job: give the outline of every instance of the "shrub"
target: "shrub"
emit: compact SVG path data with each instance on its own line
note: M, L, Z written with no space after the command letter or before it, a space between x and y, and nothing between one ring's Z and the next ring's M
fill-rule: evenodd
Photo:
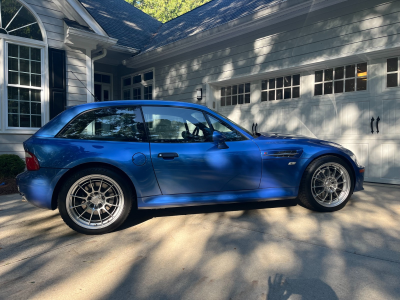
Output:
M12 154L2 154L4 155L0 155L0 177L6 178L13 177L24 171L25 167L25 162L18 155Z

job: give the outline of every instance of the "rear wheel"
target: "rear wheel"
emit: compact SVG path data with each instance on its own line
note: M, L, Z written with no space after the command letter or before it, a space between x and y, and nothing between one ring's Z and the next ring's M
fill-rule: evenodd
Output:
M131 209L133 196L128 184L124 178L114 171L104 168L88 168L77 172L67 179L62 188L59 195L58 202L59 211L65 223L75 231L86 234L101 234L109 232L119 227L126 219Z
M350 167L348 165L344 160L335 156L324 156L313 161L307 168L303 176L300 187L298 199L303 206L316 211L324 211L326 212L339 210L344 207L351 197L353 190L353 185Z

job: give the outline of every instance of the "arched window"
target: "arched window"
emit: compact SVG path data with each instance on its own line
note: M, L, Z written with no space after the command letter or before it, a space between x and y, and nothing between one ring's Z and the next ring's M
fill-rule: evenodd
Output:
M41 31L36 19L29 10L25 7L19 2L15 0L0 0L1 13L0 18L0 33L38 40L42 41L43 39Z
M46 120L44 112L46 111L44 98L45 82L45 55L44 51L46 46L39 21L26 6L23 1L13 0L0 0L0 48L2 49L0 59L0 69L5 71L4 76L0 76L3 80L3 87L1 98L5 103L1 106L4 108L0 115L1 126L0 127L0 132L15 133L32 133L42 126Z

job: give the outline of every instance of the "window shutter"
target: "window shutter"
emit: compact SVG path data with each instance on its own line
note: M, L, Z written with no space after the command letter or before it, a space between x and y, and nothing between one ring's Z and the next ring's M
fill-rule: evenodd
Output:
M61 50L57 49L49 48L49 81L50 103L50 120L56 116L60 113L65 110L66 106L66 65L65 50Z

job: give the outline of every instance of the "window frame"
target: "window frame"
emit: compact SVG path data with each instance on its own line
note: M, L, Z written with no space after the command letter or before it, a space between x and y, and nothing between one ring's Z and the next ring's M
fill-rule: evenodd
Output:
M9 127L8 124L8 48L8 43L37 48L41 48L41 65L42 69L41 80L42 85L41 102L41 122L42 128L49 120L49 96L48 51L47 34L42 22L42 21L35 11L24 1L20 0L15 0L27 9L35 17L36 21L40 28L43 39L42 41L11 35L0 33L0 68L3 68L0 72L0 94L3 101L0 101L0 133L33 134L40 128L34 127Z
M192 107L179 106L167 105L148 105L144 104L146 105L140 105L142 114L142 117L144 121L145 127L145 129L149 143L163 144L159 142L155 142L151 140L151 135L147 123L143 109L143 107L165 107L174 108L185 109L194 110L202 113L207 123L207 124L212 131L213 132L214 131L212 126L208 119L207 114L206 112L198 108ZM190 144L209 143L213 143L212 141L210 142L207 141L203 142L189 142L184 144ZM173 143L171 142L167 144L182 144L180 143Z
M400 86L399 79L400 81L400 57L398 56L392 56L394 57L390 57L386 58L385 63L385 72L386 76L385 77L386 82L385 87L386 89L390 89L399 88ZM390 74L394 74L397 73L397 86L388 87L387 85L388 83L387 76ZM388 65L388 61L389 59L393 59L396 58L397 60L397 71L393 71L389 72L387 71Z
M114 97L113 96L113 75L112 73L96 71L93 71L93 84L99 84L104 85L102 84L109 85L110 85L110 100L107 101L112 101ZM95 74L106 75L110 76L110 84L106 83L95 81ZM103 85L102 87L102 94L103 92Z
M318 69L314 71L312 75L313 77L313 84L312 89L313 97L320 97L333 96L333 95L337 96L356 92L358 93L363 92L367 92L369 89L368 79L369 69L369 65L368 61L361 61L363 62L358 62L342 65L330 67L326 67L322 69ZM357 66L360 64L367 64L367 76L357 76ZM357 78L367 78L367 88L364 90L357 90ZM346 80L350 79L354 79L354 91L345 92L346 86ZM346 67L355 65L355 73L353 77L346 78ZM344 67L344 73L342 79L335 79L335 69L339 68ZM340 81L344 82L343 83L343 92L335 93L335 83ZM332 94L324 94L325 89L324 85L328 82L332 82ZM332 76L332 80L326 81L325 78L325 71L329 69L333 70ZM322 84L322 95L315 95L315 86L318 84ZM322 70L322 81L318 82L315 79L315 73Z
M263 103L268 103L272 101L288 101L301 98L301 86L302 74L300 73L295 73L291 75L278 76L275 76L271 78L261 80L260 89L261 96L260 97L260 102ZM291 80L291 85L287 87L285 87L284 82L285 77L289 77L290 76ZM277 85L277 79L279 78L283 78L283 84L281 88L277 88L276 83ZM282 91L282 99L276 99L276 91L279 89L283 90ZM284 97L285 89L287 89L290 88L291 96L290 98L286 98ZM293 89L295 88L299 88L299 96L295 98L293 96ZM293 77L295 76L299 76L299 84L297 85L293 85ZM271 100L269 98L269 92L271 91L275 91L275 99ZM263 80L268 82L268 88L264 90L263 91L262 84ZM270 85L269 81L273 79L275 83L275 87L272 89L270 89ZM263 92L267 92L268 98L267 100L262 100L262 96Z
M131 142L138 143L149 143L149 135L147 130L147 126L145 124L144 115L142 109L142 105L122 105L114 106L116 105L112 105L108 106L103 106L90 109L81 112L75 116L66 124L55 134L54 138L56 138L64 140L79 141L90 141L111 142L126 142L133 143ZM67 129L70 124L83 115L90 112L102 109L113 108L133 108L131 107L135 107L139 109L143 123L144 124L146 141L135 141L125 140L127 141L110 140L102 139L104 140L92 139L73 139L59 136Z
M4 83L3 98L3 110L2 114L5 131L9 132L28 133L34 133L42 127L13 127L8 125L8 120L9 116L8 109L8 88L9 86L13 87L40 90L41 92L41 126L46 125L48 109L47 111L48 103L47 98L48 82L47 84L48 77L47 72L47 58L45 54L47 48L42 45L38 45L35 43L22 43L18 41L4 39L3 43L3 57L2 57L4 69L4 77L2 81ZM13 84L9 84L8 71L8 44L12 44L20 46L27 46L27 47L40 49L41 53L41 87L28 86Z
M121 99L124 100L124 91L130 90L130 99L128 100L151 100L149 99L144 99L144 95L145 87L151 86L152 88L151 97L153 101L154 99L155 75L155 68L151 68L138 72L129 74L121 77ZM140 87L141 93L141 99L133 99L133 88L137 88ZM153 72L153 79L145 81L144 78L144 74L149 73L149 72ZM137 83L133 83L133 77L140 75L141 77L141 81ZM124 86L124 80L128 78L131 78L131 84L126 86Z
M235 107L243 105L248 105L252 103L251 101L252 87L252 82L250 81L246 81L248 82L242 82L240 83L221 86L219 88L219 104L220 108L231 107ZM222 98L226 98L223 100L226 101L227 96L231 97L231 104L227 105L225 101L223 106L222 104ZM237 102L236 104L232 104L232 98L233 96L237 96ZM243 92L239 94L239 85L243 85ZM237 93L233 95L233 86L237 86ZM243 95L243 103L239 103L239 95ZM230 95L226 95L226 93L228 86L231 90L231 94ZM246 101L246 95L249 95L249 101L247 104ZM249 86L249 92L246 92L246 87L247 83ZM222 89L225 89L225 95L222 95Z

